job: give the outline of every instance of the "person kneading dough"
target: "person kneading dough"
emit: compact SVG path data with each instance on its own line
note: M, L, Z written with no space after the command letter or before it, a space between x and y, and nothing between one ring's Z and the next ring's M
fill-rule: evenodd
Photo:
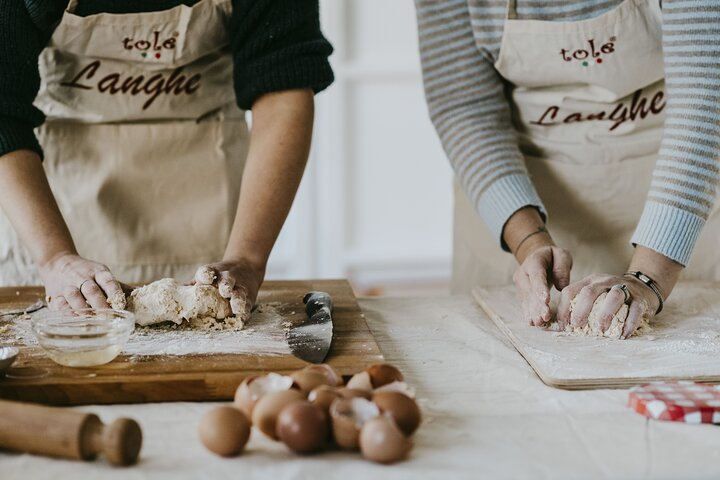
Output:
M313 127L314 95L334 81L328 58L333 49L321 33L317 0L157 0L118 2L114 0L5 0L0 13L0 204L5 215L0 215L0 285L44 284L51 309L103 308L124 301L123 283L147 283L166 276L215 287L237 316L247 316L263 280L268 257L291 206L307 160ZM252 130L248 132L244 110L252 110Z
M607 331L624 308L628 311L619 336L626 339L645 321L659 313L682 272L686 279L720 280L720 209L717 200L720 171L720 63L720 2L665 0L416 0L423 76L429 113L456 174L453 291L466 292L476 285L516 284L526 322L536 326L546 325L553 317L550 307L550 286L562 291L556 317L562 328L584 329L589 318L597 320L601 333ZM500 247L513 255L499 255Z

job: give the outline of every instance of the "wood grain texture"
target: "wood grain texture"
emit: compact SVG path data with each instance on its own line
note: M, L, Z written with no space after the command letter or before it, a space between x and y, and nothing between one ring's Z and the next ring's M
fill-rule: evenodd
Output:
M571 389L625 388L651 381L668 380L687 380L710 383L720 383L720 284L707 282L681 282L676 287L663 312L651 321L652 331L645 335L632 337L626 340L613 340L604 338L569 335L529 326L522 319L521 308L513 286L474 289L473 294L475 299L545 383L556 388Z
M77 368L64 367L53 362L36 346L21 346L20 356L9 372L12 377L0 378L0 398L59 405L135 403L175 401L231 400L239 383L246 377L270 372L289 373L308 364L291 355L236 354L120 356L110 363L99 367ZM288 322L299 323L305 319L303 297L309 290L327 291L334 300L334 339L326 361L342 375L350 375L372 364L382 362L383 357L372 335L350 286L346 280L325 280L321 281L267 281L259 294L258 303L278 302L288 306L286 314ZM22 308L43 296L43 289L38 287L0 288L0 310Z

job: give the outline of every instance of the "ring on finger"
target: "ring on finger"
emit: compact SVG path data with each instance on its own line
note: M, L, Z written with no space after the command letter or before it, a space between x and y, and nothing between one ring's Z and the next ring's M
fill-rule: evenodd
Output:
M628 303L631 297L628 287L624 284L614 284L610 289L618 288L622 291L624 295L624 299L623 303L626 304Z

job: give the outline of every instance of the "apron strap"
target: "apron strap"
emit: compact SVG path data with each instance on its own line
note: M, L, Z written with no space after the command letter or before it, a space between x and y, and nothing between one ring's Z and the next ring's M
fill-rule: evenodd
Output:
M509 19L517 19L517 0L508 0L506 18Z
M78 2L78 0L69 0L68 4L66 8L66 12L71 13L73 13L75 10L77 6Z

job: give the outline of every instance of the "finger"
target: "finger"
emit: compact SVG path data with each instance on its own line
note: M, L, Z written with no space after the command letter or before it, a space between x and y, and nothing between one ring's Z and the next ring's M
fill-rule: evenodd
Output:
M94 280L86 280L81 285L80 292L84 297L87 303L94 309L107 309L108 307L107 299L103 291Z
M217 271L212 267L208 265L205 265L198 268L195 275L195 281L200 284L210 285L214 284L214 283L217 278Z
M626 319L621 339L626 339L632 335L640 324L643 316L647 314L647 304L642 300L634 300L630 305L627 319Z
M52 298L51 302L49 304L49 308L52 310L65 312L69 314L72 310L65 298L61 296L57 296Z
M95 274L95 280L97 284L102 290L104 295L107 299L103 308L107 308L108 305L115 309L126 309L126 296L124 291L124 287L128 287L123 285L115 279L114 275L109 271L100 271Z
M67 301L71 309L76 310L80 310L88 308L88 305L84 297L80 291L77 287L69 286L64 290L63 295Z
M581 328L587 324L589 314L597 298L607 290L608 286L604 282L592 283L584 287L575 298L574 305L570 317L570 323L575 327Z
M234 276L231 275L230 272L224 271L220 273L218 283L218 289L221 296L225 298L232 298L233 291L236 282Z
M550 308L549 310L550 294L547 279L547 271L544 265L539 262L531 262L526 268L528 278L530 285L530 298L529 305L531 318L535 326L540 326L544 323L550 321Z
M570 281L570 274L573 262L570 253L560 248L554 247L552 248L553 256L553 264L552 273L553 283L556 289L560 291L569 285Z
M609 327L612 321L612 319L617 313L625 302L625 294L621 288L611 288L603 302L600 310L599 323L602 332L605 332Z
M251 307L246 290L242 287L237 287L233 289L230 301L231 310L234 315L239 317L244 320L248 317Z
M562 290L560 300L558 306L557 319L561 330L563 330L570 324L571 314L571 308L572 301L584 287L588 285L593 281L592 277L587 277L582 280L569 285Z

